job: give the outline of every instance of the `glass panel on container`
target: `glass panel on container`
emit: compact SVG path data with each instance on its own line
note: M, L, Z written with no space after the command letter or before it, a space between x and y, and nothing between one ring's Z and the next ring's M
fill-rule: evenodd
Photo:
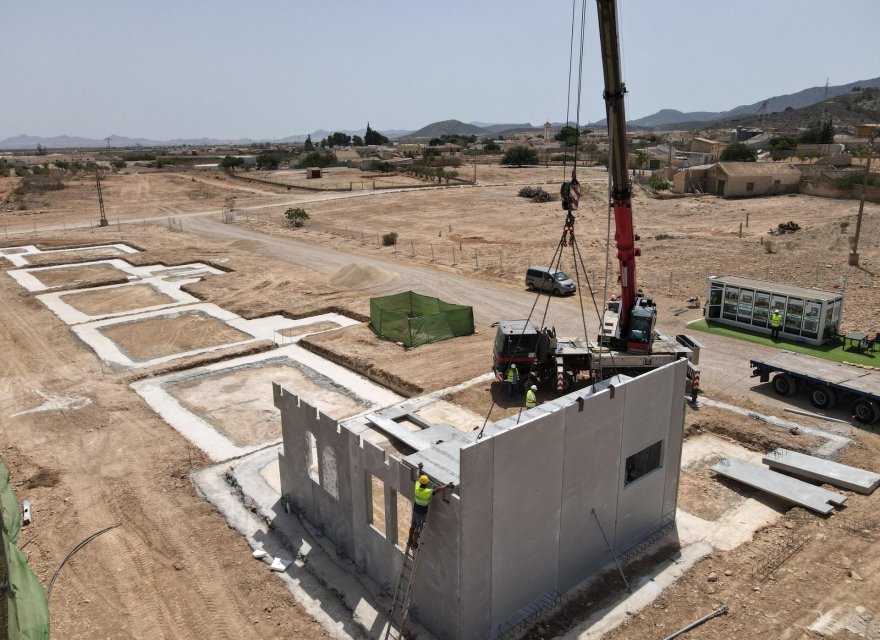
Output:
M726 287L724 294L724 302L723 315L725 319L736 320L739 289L735 287Z
M818 338L818 333L819 323L821 308L821 303L818 301L807 301L804 307L803 336L811 338Z
M768 293L756 291L752 323L753 325L761 327L767 327L769 316L770 294Z
M803 320L804 300L796 298L789 298L784 321L784 331L789 334L800 335L802 320Z
M738 311L738 321L740 322L749 323L751 320L755 291L748 289L741 289L739 298Z

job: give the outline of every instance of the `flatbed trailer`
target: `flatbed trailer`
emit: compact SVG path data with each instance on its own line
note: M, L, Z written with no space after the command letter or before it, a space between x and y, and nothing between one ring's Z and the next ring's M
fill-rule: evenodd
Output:
M781 396L793 396L799 389L807 392L813 405L820 409L830 409L838 404L846 402L850 404L851 414L854 419L865 424L880 423L880 371L830 361L787 351L783 351L769 358L749 360L753 371L752 377L760 377L761 382L770 381L775 391Z

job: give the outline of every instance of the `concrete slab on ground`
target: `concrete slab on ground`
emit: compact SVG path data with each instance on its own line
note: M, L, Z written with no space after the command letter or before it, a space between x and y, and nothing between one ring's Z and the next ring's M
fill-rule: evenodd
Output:
M825 483L867 495L873 492L880 484L880 474L782 448L776 448L761 460L772 469L800 477Z
M848 497L772 471L768 469L733 458L727 458L712 467L712 471L787 501L804 507L826 516L835 510L833 505L842 506Z

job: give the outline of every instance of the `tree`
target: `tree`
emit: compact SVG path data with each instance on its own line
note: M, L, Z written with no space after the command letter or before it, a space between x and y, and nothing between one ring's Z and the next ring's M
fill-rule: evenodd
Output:
M815 124L811 125L799 138L799 142L807 144L826 144L833 143L834 139L834 129L832 119L829 117L827 121L817 120Z
M372 129L368 122L364 140L365 145L383 145L388 143L389 139L380 133Z
M360 147L364 146L364 139L357 135L352 136L352 145L356 147Z
M256 165L258 169L263 169L274 170L279 168L280 162L279 158L267 152L262 152L257 156Z
M310 218L309 214L304 210L300 208L290 208L286 210L285 215L293 227L298 227L303 226L305 220L311 219Z
M234 172L235 168L244 166L245 163L243 158L226 155L220 162L220 167L226 171Z
M304 147L303 147L305 151L309 152L314 150L314 145L309 134L306 139L304 143Z
M520 145L518 145L509 149L504 155L502 159L502 163L507 165L516 166L531 165L538 164L539 160L538 153L532 148Z
M635 155L637 167L640 171L640 175L643 175L644 171L644 167L647 163L648 159L647 153L643 150L638 150Z
M561 129L554 137L554 139L563 143L568 146L573 146L576 142L578 136L578 132L576 128L565 124Z
M757 160L757 154L755 150L748 147L745 144L737 142L730 145L723 150L720 156L720 161L753 162Z
M327 146L331 147L340 146L349 146L352 140L351 136L346 134L342 132L335 132L327 138Z
M306 155L301 164L306 167L326 167L332 164L336 161L335 155L331 153L312 152Z

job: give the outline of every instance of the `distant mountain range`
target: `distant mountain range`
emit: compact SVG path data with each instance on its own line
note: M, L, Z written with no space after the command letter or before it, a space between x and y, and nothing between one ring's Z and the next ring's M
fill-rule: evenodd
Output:
M680 124L696 125L702 123L739 118L746 116L755 116L765 110L767 115L791 109L800 109L832 98L851 93L854 88L880 88L880 77L841 85L824 87L824 86L813 87L791 94L776 96L747 105L742 105L726 111L718 112L699 111L695 112L683 112L672 109L663 109L651 115L628 121L628 125L635 127L652 128L662 128ZM594 126L606 126L605 119L590 124ZM766 101L766 110L763 106Z
M850 94L856 88L880 88L880 77L841 85L825 87L814 87L790 94L775 97L720 112L699 111L683 112L673 109L663 109L651 115L628 121L628 126L640 128L699 128L711 123L734 122L742 118L754 118L763 112L768 116L794 110L802 109L833 98ZM386 130L380 132L391 139L412 138L430 138L454 134L484 137L527 131L540 132L544 125L536 127L529 123L492 123L476 121L468 123L453 119L433 123L415 131L401 130ZM306 134L297 134L270 140L205 138L158 140L111 135L109 142L111 147L118 147L213 146L225 145L242 146L266 142L289 143L304 142L309 135L315 143L333 133L322 129ZM20 135L0 140L0 149L15 150L35 149L39 144L49 149L98 148L107 146L107 140L64 135L51 137ZM365 129L347 130L343 133L364 137ZM586 125L594 127L606 127L605 119ZM553 123L554 130L560 128L563 123Z

